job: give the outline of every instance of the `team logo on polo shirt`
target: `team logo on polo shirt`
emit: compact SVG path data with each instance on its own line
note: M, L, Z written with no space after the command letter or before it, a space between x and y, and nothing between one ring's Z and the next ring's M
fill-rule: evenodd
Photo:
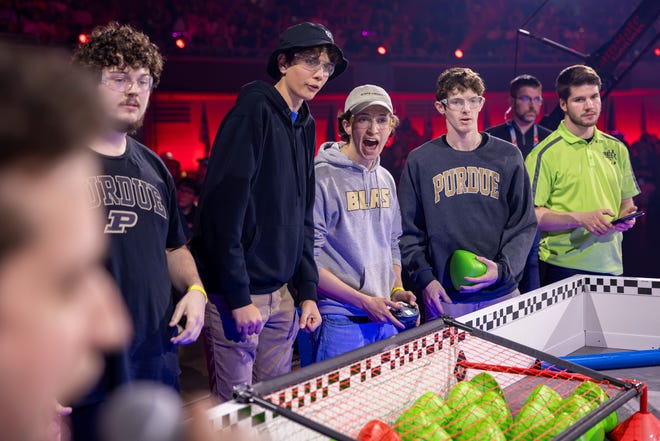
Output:
M603 155L613 164L611 165L616 165L617 163L617 156L614 150L605 150L604 152L603 150Z

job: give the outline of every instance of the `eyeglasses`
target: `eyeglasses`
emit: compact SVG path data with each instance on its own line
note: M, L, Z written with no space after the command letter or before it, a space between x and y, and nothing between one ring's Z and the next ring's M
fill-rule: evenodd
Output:
M134 81L128 74L122 73L110 73L108 74L102 74L101 83L105 84L110 89L118 92L125 93L132 89L133 84L136 84L137 91L140 93L144 93L150 91L153 85L153 77L150 75L142 75Z
M439 101L447 108L454 110L461 110L467 105L470 110L472 110L479 107L486 99L482 96L476 96L466 100L461 98L443 99Z
M293 56L303 62L302 66L309 70L314 72L322 67L324 75L330 76L334 73L335 67L335 63L322 63L319 58L320 57L310 55L302 54L296 54Z
M351 117L351 124L355 124L358 129L364 129L371 128L374 122L379 129L384 129L390 126L392 122L391 116L386 115L381 115L374 117L367 114L359 114Z
M524 95L516 97L521 103L526 104L532 103L535 105L539 105L543 103L543 98L539 96L535 97L525 96L527 95Z

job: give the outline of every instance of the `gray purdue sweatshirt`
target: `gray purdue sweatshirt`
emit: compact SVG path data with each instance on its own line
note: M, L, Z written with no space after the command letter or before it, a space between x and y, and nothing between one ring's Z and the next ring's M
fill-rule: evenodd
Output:
M388 171L379 165L379 159L370 170L354 162L339 149L344 143L327 142L322 145L315 161L316 193L314 212L315 233L314 256L318 269L324 268L348 285L364 294L379 297L389 298L395 277L392 264L400 265L399 238L401 234L401 220L394 179ZM365 316L364 311L328 298L319 293L319 309L321 313L333 313L355 316Z

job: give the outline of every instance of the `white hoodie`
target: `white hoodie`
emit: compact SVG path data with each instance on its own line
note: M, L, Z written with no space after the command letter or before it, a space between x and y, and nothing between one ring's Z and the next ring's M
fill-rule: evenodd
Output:
M398 242L401 235L401 220L394 178L386 169L379 165L379 158L370 170L353 161L339 150L346 143L328 142L322 145L315 161L316 193L314 212L315 233L314 244L314 257L319 270L324 268L348 285L364 294L376 297L389 298L395 278L392 266L401 264L400 252ZM321 313L334 313L355 316L365 316L365 311L328 298L319 293L319 309Z

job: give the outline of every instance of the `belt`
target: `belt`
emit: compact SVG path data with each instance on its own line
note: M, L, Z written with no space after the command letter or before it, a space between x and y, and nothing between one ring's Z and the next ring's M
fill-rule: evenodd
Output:
M373 323L371 319L369 317L365 316L346 316L347 319L354 323L359 324Z

